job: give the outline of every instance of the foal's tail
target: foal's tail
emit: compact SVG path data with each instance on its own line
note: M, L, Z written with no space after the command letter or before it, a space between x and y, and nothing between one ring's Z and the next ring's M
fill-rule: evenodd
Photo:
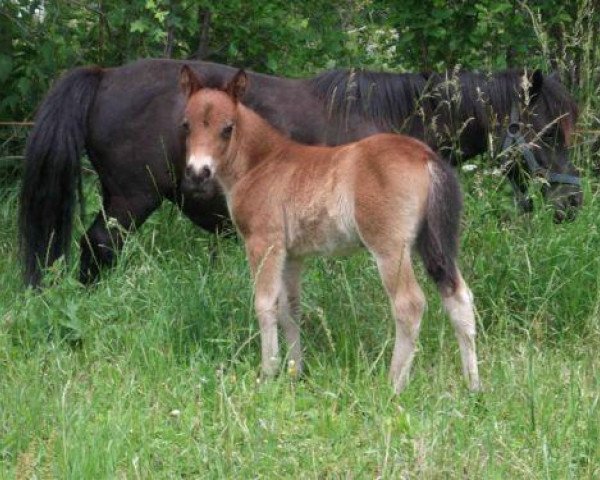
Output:
M442 292L453 293L457 287L458 275L456 260L458 249L460 219L462 207L462 197L459 183L453 168L433 154L428 164L431 181L428 193L428 203L426 213L417 240L417 247L428 273L437 284Z
M102 77L102 70L98 68L78 68L68 73L54 86L41 105L37 113L34 126L27 143L20 201L19 228L21 253L24 264L25 282L36 287L41 280L42 268L50 265L63 254L67 253L70 245L74 211L77 195L83 207L83 197L81 193L81 156L85 150L88 131L88 116Z

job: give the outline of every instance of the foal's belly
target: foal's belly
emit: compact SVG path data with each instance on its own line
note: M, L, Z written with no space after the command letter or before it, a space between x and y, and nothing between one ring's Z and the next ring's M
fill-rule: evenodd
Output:
M333 256L348 255L353 253L362 246L358 235L351 235L346 232L335 229L327 229L317 233L313 232L310 234L306 231L304 235L295 237L288 245L287 249L290 255L295 256L310 256L314 255Z
M354 218L354 211L344 202L334 201L314 211L304 211L299 215L293 216L291 221L288 221L285 228L287 249L290 254L296 256L319 255L347 255L352 253L363 245L358 234Z

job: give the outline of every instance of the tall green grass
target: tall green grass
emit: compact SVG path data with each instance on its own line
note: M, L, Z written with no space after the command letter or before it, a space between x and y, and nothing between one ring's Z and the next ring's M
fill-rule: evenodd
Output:
M3 188L0 208L0 471L5 478L332 478L597 478L600 474L600 377L596 355L600 347L600 234L597 227L600 214L597 183L585 182L585 205L574 223L555 225L550 210L540 204L533 214L518 215L504 186L481 170L462 177L467 197L460 264L476 298L479 329L478 345L484 393L469 394L461 378L457 346L432 285L420 274L429 301L411 381L405 393L395 398L386 379L394 326L375 267L366 253L349 259L314 259L304 277L303 327L308 375L296 383L286 374L267 384L258 384L259 346L249 275L240 242L205 235L166 204L127 243L116 267L90 289L76 282L76 265L57 264L49 274L49 287L41 292L24 291L19 274L16 234L17 189Z

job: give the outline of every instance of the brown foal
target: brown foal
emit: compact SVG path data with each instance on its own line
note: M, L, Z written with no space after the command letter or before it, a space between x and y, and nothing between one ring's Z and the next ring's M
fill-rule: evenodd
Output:
M384 287L390 299L396 324L396 333L390 375L395 391L400 392L407 382L425 303L424 295L415 277L411 261L411 250L416 247L424 261L428 273L436 282L456 332L461 354L463 372L471 389L478 390L479 382L475 345L475 322L471 293L456 265L461 199L460 188L454 173L421 141L394 134L378 134L357 142L338 147L304 146L286 138L255 113L240 102L246 88L247 76L240 70L225 87L202 80L188 67L183 66L179 83L188 100L182 125L187 137L187 173L201 181L216 179L224 191L231 216L244 241L255 286L255 307L259 322L262 350L262 374L268 377L275 375L279 367L278 324L282 327L289 349L289 358L294 361L298 371L302 371L302 353L299 322L300 281L303 258L309 255L345 253L364 246L375 258Z

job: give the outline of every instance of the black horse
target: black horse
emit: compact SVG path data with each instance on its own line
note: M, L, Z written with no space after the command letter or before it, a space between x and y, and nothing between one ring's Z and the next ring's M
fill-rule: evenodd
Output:
M179 91L178 78L183 62L170 60L144 60L116 68L76 68L59 80L41 104L27 145L20 211L20 238L27 284L39 285L43 269L68 252L77 197L81 202L81 157L86 151L99 176L104 206L81 240L81 281L92 282L103 265L111 265L123 241L123 232L141 225L165 198L177 204L194 223L209 231L218 231L227 215L225 203L215 188L209 188L184 174L184 133L180 124L185 100ZM553 203L559 216L582 203L577 171L568 158L569 139L577 117L577 105L559 81L538 71L528 75L516 70L486 75L477 73L435 74L397 74L337 69L309 79L292 79L249 73L250 85L243 102L293 139L308 144L343 144L381 131L400 131L423 139L453 163L489 149L489 138L509 138L526 154L525 170L545 176L549 183L544 193ZM191 64L200 75L225 82L237 71L225 65L198 62ZM507 168L508 175L523 199L528 187L517 161Z

